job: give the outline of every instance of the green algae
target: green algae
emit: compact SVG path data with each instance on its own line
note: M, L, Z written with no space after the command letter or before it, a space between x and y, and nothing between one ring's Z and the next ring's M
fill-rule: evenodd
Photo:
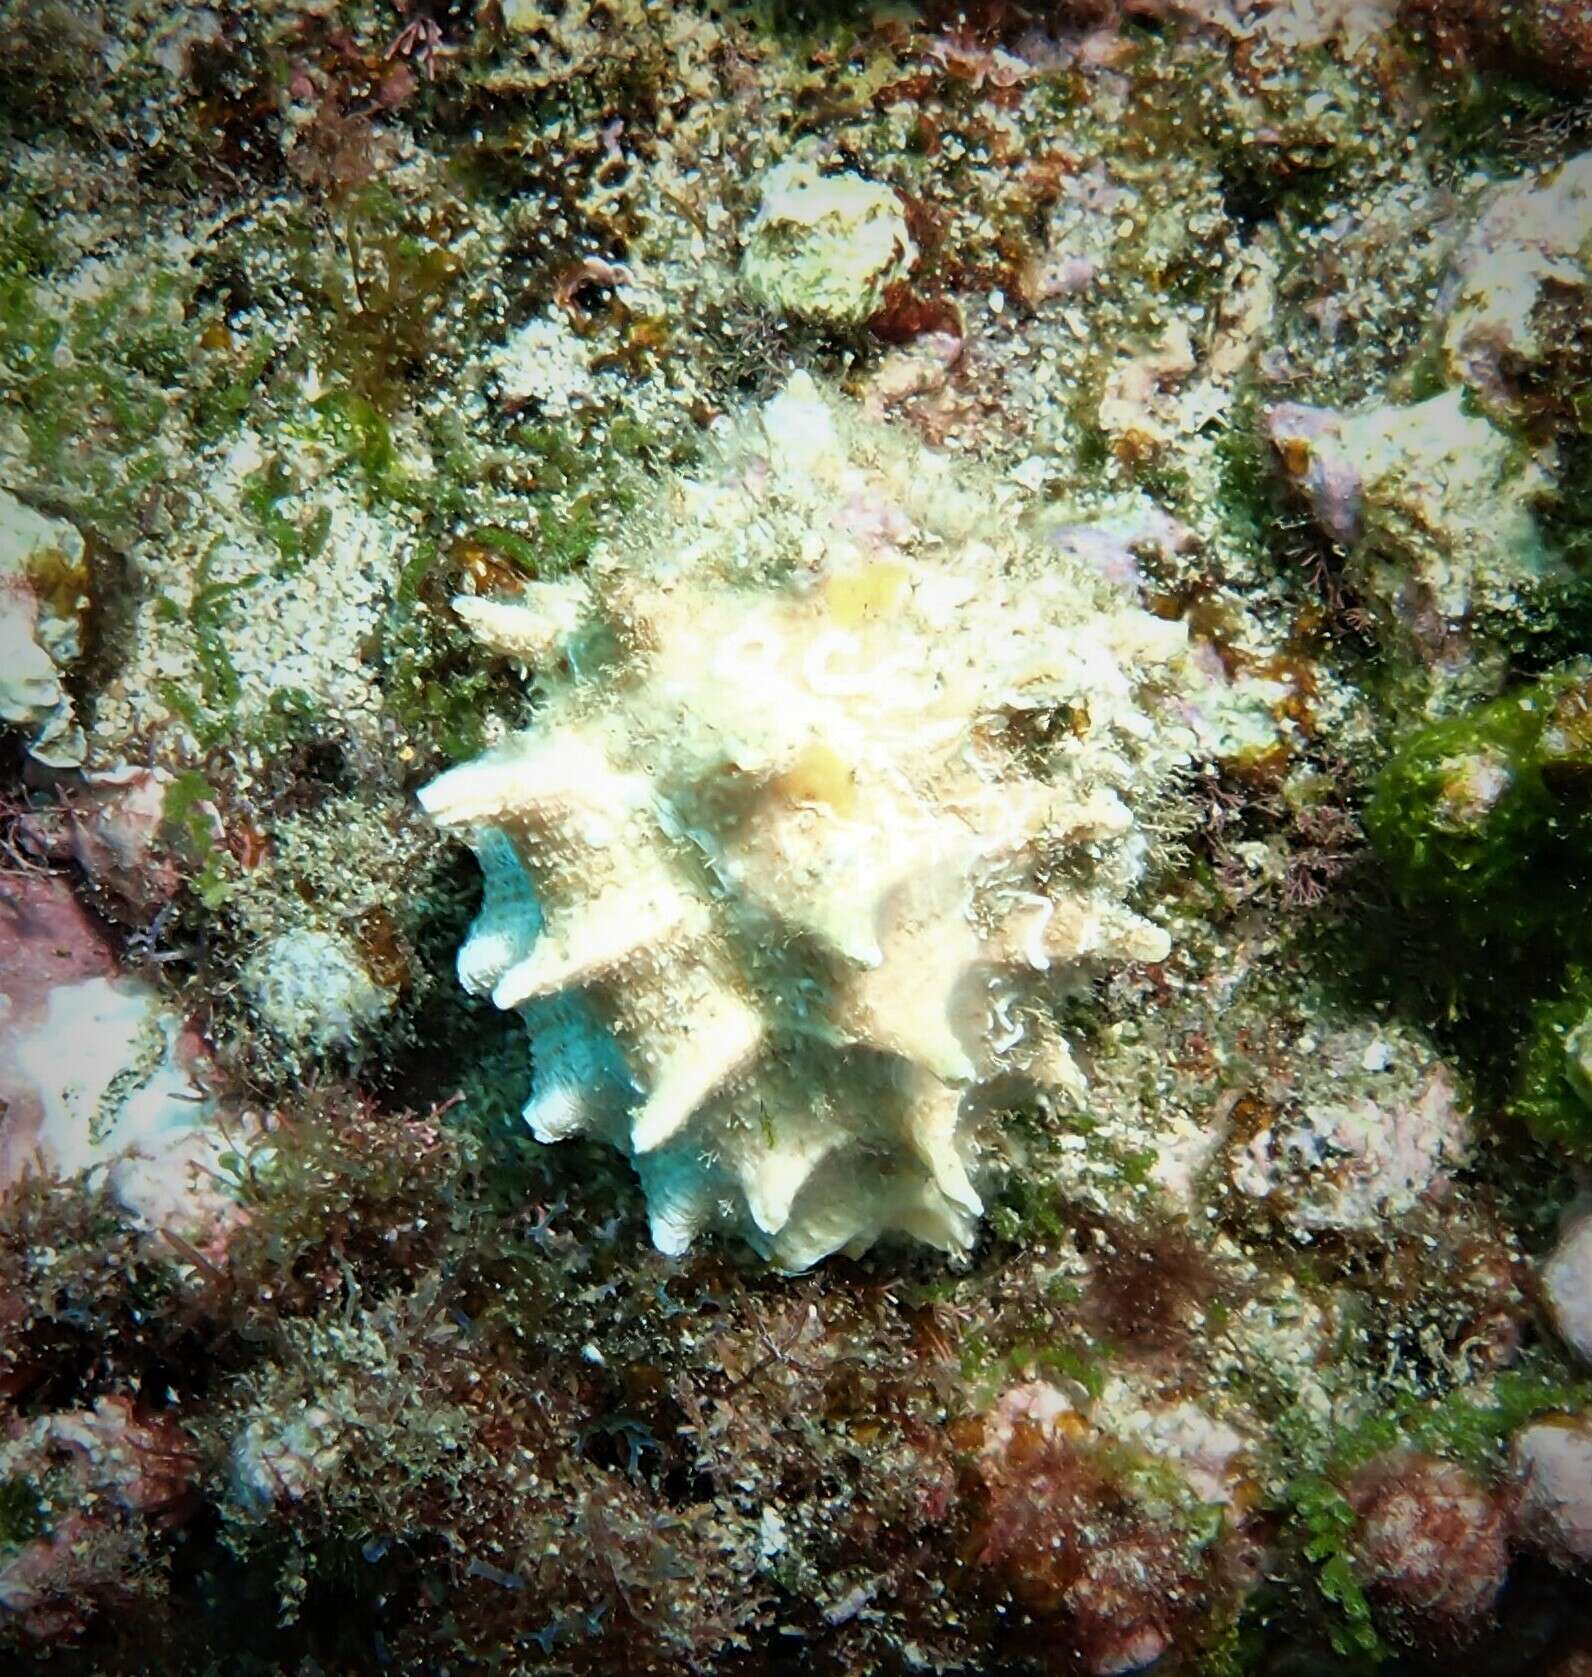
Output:
M389 421L368 398L360 394L356 387L329 391L311 404L311 410L323 423L328 440L360 469L376 494L400 492L392 476L398 470L396 450Z
M233 886L235 870L233 859L218 840L214 821L219 795L200 770L186 770L176 775L166 789L162 814L162 828L167 840L190 869L189 886L203 907L213 912L224 904Z
M391 418L409 405L417 378L442 353L448 304L460 270L460 259L448 246L453 227L443 206L426 211L424 221L388 188L378 183L365 188L348 203L343 222L347 284L328 284L330 309L322 318L320 341L329 374L366 401L376 412Z
M331 527L330 509L310 506L297 518L282 510L282 503L298 496L302 489L290 468L282 459L273 459L245 478L240 503L279 556L279 575L294 575L313 562L324 549ZM253 585L258 578L251 577L226 586L232 595ZM196 624L200 613L201 588L196 587L194 609Z
M1429 958L1443 975L1451 1012L1468 1020L1467 1046L1508 1089L1502 1104L1550 1148L1583 1154L1592 1146L1592 1110L1572 1085L1565 1041L1592 1006L1585 975L1592 950L1579 908L1592 879L1592 719L1585 670L1574 665L1458 717L1418 729L1398 747L1378 777L1364 815L1368 833L1411 918L1403 931L1433 938Z
M97 301L75 303L64 317L48 305L42 281L15 269L0 272L0 390L8 396L27 447L29 469L82 516L113 531L127 527L142 496L164 466L156 444L167 410L160 379L177 383L186 365L186 334L169 317L179 289L173 276L159 276L150 289L130 280L113 286Z
M1362 1583L1354 1543L1360 1520L1342 1487L1357 1470L1405 1449L1423 1452L1462 1465L1486 1482L1499 1482L1505 1473L1508 1440L1517 1430L1545 1414L1577 1409L1592 1401L1592 1383L1570 1379L1540 1356L1517 1368L1499 1371L1479 1394L1460 1388L1434 1399L1411 1395L1385 1412L1373 1413L1337 1431L1308 1432L1301 1469L1288 1479L1279 1504L1288 1513L1328 1613L1327 1637L1337 1655L1371 1671L1393 1659L1396 1649L1383 1634Z
M1565 811L1545 776L1544 732L1553 713L1553 687L1534 687L1414 732L1396 751L1379 776L1366 809L1366 829L1398 888L1411 900L1456 909L1466 927L1482 935L1492 927L1511 932L1540 925L1557 911L1540 886L1557 881L1575 860L1563 847Z
M194 393L192 418L195 443L202 449L212 447L237 430L252 413L260 399L268 373L279 352L276 343L264 332L255 335L238 350L219 344L210 352L214 358L207 377L202 380Z
M384 686L386 713L405 739L419 768L461 761L481 750L492 701L499 687L492 674L470 655L470 644L461 630L440 637L432 621L441 608L434 585L441 554L436 542L421 540L399 574L383 632L383 655L389 675Z
M1558 993L1536 1003L1526 1020L1515 1088L1510 1099L1510 1109L1546 1147L1592 1159L1592 1102L1577 1084L1572 1068L1573 1037L1592 1016L1592 968L1577 962L1568 967Z
M8 1477L0 1481L0 1550L17 1547L37 1536L45 1529L42 1501L37 1488L24 1477Z
M1335 1653L1361 1667L1375 1668L1392 1654L1376 1627L1370 1603L1355 1571L1351 1546L1358 1519L1344 1492L1325 1475L1308 1475L1290 1486L1289 1502L1300 1533L1303 1556L1314 1566L1314 1583L1329 1611L1328 1636Z
M350 384L327 391L284 425L284 434L332 450L331 471L316 482L351 488L373 512L395 512L418 529L410 556L397 571L375 653L381 664L387 714L410 742L418 762L455 761L480 749L488 716L519 702L470 656L463 635L437 631L448 618L447 595L463 585L470 550L488 557L477 573L500 567L502 587L517 577L558 576L583 563L599 540L614 532L638 500L643 473L681 451L667 436L621 416L590 444L548 425L512 437L510 448L468 436L443 416L430 426L432 472L416 471L400 448L393 420ZM168 598L156 602L156 618L189 624L200 679L194 692L167 681L162 688L168 708L185 719L205 750L236 734L268 752L281 751L314 730L315 718L304 705L239 719L242 685L233 653L235 635L247 632L246 601L267 571L212 582L209 573L220 538L200 553L187 611ZM243 480L240 507L277 558L269 573L279 579L302 574L311 585L330 533L332 516L284 453L273 453ZM509 459L531 486L506 495L491 486Z
M1375 1459L1404 1448L1422 1451L1461 1464L1484 1479L1497 1480L1505 1473L1508 1439L1524 1425L1547 1414L1575 1409L1592 1400L1592 1382L1575 1379L1540 1349L1528 1354L1517 1367L1496 1371L1479 1387L1461 1386L1435 1397L1411 1392L1341 1428L1307 1431L1300 1455L1299 1485L1338 1484Z
M239 350L211 344L213 331L226 341L213 305L199 302L200 269L161 266L108 270L96 288L63 291L65 256L34 207L25 204L0 221L0 390L19 444L17 470L79 521L119 545L136 535L142 510L170 478L183 450L194 456L233 433L255 409L276 351L260 336Z
M1555 121L1574 108L1568 99L1540 83L1493 69L1483 72L1438 61L1434 53L1423 66L1433 103L1426 122L1456 174L1468 166L1503 175L1519 171L1522 151L1542 143Z

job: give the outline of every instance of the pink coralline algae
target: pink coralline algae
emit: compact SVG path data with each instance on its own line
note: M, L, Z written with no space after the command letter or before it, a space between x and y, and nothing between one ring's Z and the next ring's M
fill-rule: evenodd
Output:
M29 1088L15 1055L25 1033L42 1022L50 993L56 986L112 975L116 963L105 937L63 879L43 872L8 875L0 888L0 997L4 997L4 1012L0 1019L0 1097L6 1105L0 1130L0 1187L17 1179L34 1154L44 1110L36 1089Z
M1007 1391L985 1422L985 1444L977 1465L981 1493L975 1531L975 1558L1041 1626L1044 1646L1094 1677L1111 1677L1148 1668L1172 1647L1179 1634L1210 1605L1217 1587L1213 1559L1192 1531L1202 1495L1168 1458L1142 1456L1087 1422L1059 1390L1038 1381Z
M1552 1561L1568 1569L1592 1569L1592 1414L1555 1414L1529 1425L1516 1435L1512 1448L1512 1461L1520 1491L1519 1521L1523 1537Z
M1502 1590L1509 1566L1507 1500L1483 1486L1464 1467L1412 1452L1375 1460L1355 1476L1346 1493L1360 1520L1354 1547L1355 1558L1370 1594L1411 1631L1443 1642L1471 1637L1491 1613Z
M48 1415L19 1427L6 1451L7 1468L36 1475L52 1465L66 1468L90 1500L107 1502L124 1512L147 1516L161 1523L175 1523L187 1512L198 1462L193 1443L170 1416L142 1413L131 1397L101 1396L92 1408Z
M104 1181L123 1210L146 1230L170 1228L190 1239L211 1240L236 1216L236 1203L220 1184L216 1163L226 1144L213 1124L204 1086L210 1060L202 1041L147 983L121 973L105 936L62 877L38 873L8 877L0 901L0 1177L0 1196L30 1173Z

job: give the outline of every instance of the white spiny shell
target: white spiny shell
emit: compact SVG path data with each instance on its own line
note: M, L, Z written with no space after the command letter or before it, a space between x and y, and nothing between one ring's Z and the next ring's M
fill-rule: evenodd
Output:
M799 375L751 421L727 430L713 472L674 487L630 550L597 557L583 581L537 585L515 600L461 600L459 612L488 645L537 666L543 697L536 726L425 788L426 809L473 839L485 873L484 907L458 962L464 985L524 1015L536 1072L526 1119L541 1140L594 1132L633 1155L659 1247L676 1252L707 1227L736 1231L788 1269L900 1230L954 1253L971 1245L981 1207L977 1181L993 1114L1019 1100L1083 1087L1052 1012L1057 998L1100 965L1165 957L1167 934L1126 907L1149 848L1133 809L1167 785L1189 743L1154 697L1177 684L1185 631L1134 608L1060 549L1021 532L1009 491L880 428Z

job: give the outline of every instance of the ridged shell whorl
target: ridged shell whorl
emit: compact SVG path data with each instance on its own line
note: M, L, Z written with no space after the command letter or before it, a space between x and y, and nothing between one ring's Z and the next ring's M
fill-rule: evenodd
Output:
M1052 1009L1068 988L1105 964L1164 957L1167 934L1125 906L1148 849L1133 815L1185 759L1187 741L1155 697L1175 686L1185 631L1131 606L1059 548L1019 529L1010 487L961 470L798 377L722 440L712 472L673 485L629 549L599 556L581 579L534 584L513 599L460 598L456 608L485 643L535 668L543 694L535 726L427 786L424 807L475 844L485 876L484 905L458 960L463 984L521 1012L530 1034L535 1081L525 1117L539 1140L599 1134L634 1157L659 1247L678 1252L703 1229L734 1231L789 1270L899 1231L959 1253L976 1237L981 1157L994 1157L1001 1109L1081 1085Z

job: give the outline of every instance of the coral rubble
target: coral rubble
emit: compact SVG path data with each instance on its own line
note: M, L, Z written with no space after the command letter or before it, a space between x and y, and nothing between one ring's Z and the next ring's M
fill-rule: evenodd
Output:
M918 254L899 202L890 190L849 173L823 174L813 161L795 155L770 171L762 182L759 209L746 231L741 279L749 295L762 306L842 326L860 324L878 310L890 285L905 278Z
M87 601L82 535L71 525L43 517L0 489L0 669L0 720L33 730L30 752L42 761L65 768L81 762L86 748L61 676L81 650L81 616Z

